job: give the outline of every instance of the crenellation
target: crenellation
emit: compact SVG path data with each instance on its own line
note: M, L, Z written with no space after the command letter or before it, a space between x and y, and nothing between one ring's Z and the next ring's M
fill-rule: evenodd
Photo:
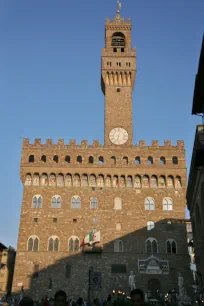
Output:
M83 148L87 148L88 146L88 141L86 140L82 140L81 143L80 147Z
M23 138L23 145L21 146L25 147L29 145L29 139L27 138Z
M69 145L73 147L76 147L76 140L73 140L73 139L69 141Z
M98 140L94 140L93 143L92 147L93 146L95 148L101 147L101 146Z
M185 147L184 142L183 140L178 140L177 143L178 148L180 149L184 149L184 145Z
M154 147L154 148L159 146L159 144L158 140L152 140L152 147Z
M172 147L171 140L164 140L164 146L169 148Z
M139 140L139 146L142 147L146 147L146 141L144 140Z
M37 146L41 145L41 139L40 138L36 138L34 141L34 144Z
M64 145L64 139L58 139L58 145Z
M52 139L46 139L46 145L52 145L53 143Z

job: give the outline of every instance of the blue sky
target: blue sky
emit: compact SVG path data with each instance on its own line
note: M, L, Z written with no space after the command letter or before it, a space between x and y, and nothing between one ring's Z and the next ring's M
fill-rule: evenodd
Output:
M91 142L95 139L103 143L104 127L104 98L100 88L100 64L101 50L104 46L104 29L106 17L114 18L116 9L116 0L42 0L16 0L0 0L0 107L1 171L0 182L2 199L0 208L0 242L16 247L22 196L22 185L19 177L22 137L49 139L64 138L68 143L68 139L76 139L78 144L83 138ZM187 163L189 169L196 124L201 122L199 117L191 116L192 101L195 75L197 70L204 25L204 0L123 0L122 16L132 18L133 31L132 35L133 47L137 47L137 77L133 98L134 144L143 138L149 144L156 138L162 144L165 139L171 139L174 145L180 139L185 140Z

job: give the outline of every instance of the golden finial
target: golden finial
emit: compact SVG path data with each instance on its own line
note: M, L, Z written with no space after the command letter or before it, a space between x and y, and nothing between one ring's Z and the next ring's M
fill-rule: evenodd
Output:
M122 4L120 0L117 0L118 7L116 17L117 20L120 20L120 11L122 7Z

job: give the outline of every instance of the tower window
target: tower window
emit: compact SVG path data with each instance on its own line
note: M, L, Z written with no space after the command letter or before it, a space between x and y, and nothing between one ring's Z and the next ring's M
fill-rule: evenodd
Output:
M56 155L53 157L53 161L56 163L58 163L58 156Z
M125 49L124 51L124 48L121 48L121 52L124 53Z
M117 52L117 48L113 48L113 52L117 53L115 52Z
M125 38L124 34L120 32L117 32L113 34L112 39L112 46L125 46Z
M41 161L46 162L46 156L44 154L41 158Z
M34 161L34 155L30 155L29 158L29 163L33 163Z
M82 156L77 156L77 162L78 164L82 164Z
M117 92L121 92L121 89L119 88L117 88Z
M66 156L65 159L65 161L66 163L70 163L70 156Z

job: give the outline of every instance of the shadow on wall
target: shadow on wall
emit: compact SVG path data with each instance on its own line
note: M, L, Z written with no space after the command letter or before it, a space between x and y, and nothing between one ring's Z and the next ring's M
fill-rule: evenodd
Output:
M128 280L131 270L135 274L136 287L143 289L145 293L150 289L152 297L156 297L157 290L161 290L164 294L175 288L178 290L178 273L181 273L184 278L184 285L188 295L192 296L192 290L193 278L190 269L190 258L188 251L186 225L185 220L171 219L164 219L158 222L149 222L148 226L126 235L122 236L122 229L118 229L118 239L114 239L102 246L99 244L92 248L88 246L83 247L80 251L49 251L29 252L25 250L18 252L18 261L22 264L15 278L13 285L13 293L22 293L19 286L24 285L24 294L32 296L35 300L39 300L43 297L48 296L53 296L56 291L60 289L65 290L69 298L81 296L86 300L89 293L89 284L91 288L90 292L91 298L98 297L106 298L114 290L120 290L128 294L130 291ZM109 233L110 238L113 233Z

